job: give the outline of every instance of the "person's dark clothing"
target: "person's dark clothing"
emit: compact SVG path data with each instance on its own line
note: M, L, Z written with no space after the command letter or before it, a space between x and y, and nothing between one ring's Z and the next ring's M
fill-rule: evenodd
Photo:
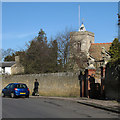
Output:
M38 93L38 89L39 83L36 81L34 84L34 92L37 93Z
M38 93L38 88L34 88L34 93Z
M34 84L34 88L38 88L39 84L40 83L36 82Z

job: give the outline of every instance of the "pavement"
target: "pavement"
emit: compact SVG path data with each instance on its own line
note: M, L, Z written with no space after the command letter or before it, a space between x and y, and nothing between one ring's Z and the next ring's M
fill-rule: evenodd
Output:
M116 102L118 101L112 100L103 100L93 99L82 97L83 98L78 97L80 98L74 98L70 97L72 98L66 97L58 97L44 96L29 96L32 98L38 98L36 97L47 99L54 99L69 100L74 101L78 103L93 107L109 111L113 112L118 113L120 114L120 103Z

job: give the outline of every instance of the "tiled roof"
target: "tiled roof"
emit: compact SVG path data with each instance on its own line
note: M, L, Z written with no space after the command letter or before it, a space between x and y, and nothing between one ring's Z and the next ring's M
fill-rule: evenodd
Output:
M90 49L89 48L89 53L91 57L95 58L95 60L98 60L96 61L101 60L102 60L101 51L103 46L107 52L108 50L109 52L109 49L111 45L111 43L92 43Z
M15 61L12 61L8 62L0 62L0 67L10 67L15 64Z

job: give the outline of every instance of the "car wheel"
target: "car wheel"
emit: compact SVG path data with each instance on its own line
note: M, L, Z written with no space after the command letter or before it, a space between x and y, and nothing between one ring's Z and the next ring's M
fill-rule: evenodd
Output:
M29 98L29 95L26 95L28 96L24 96L27 98Z
M11 98L15 98L16 97L14 93L11 93Z
M2 97L5 97L5 93L3 91L2 93Z

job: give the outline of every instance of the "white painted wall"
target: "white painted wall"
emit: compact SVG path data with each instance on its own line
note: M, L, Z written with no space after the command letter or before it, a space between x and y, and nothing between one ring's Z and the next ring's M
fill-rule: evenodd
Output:
M11 67L5 67L5 73L10 74L11 74ZM0 68L0 73L4 74L3 73L3 70L1 66Z
M11 67L5 67L5 73L10 74L11 74Z

